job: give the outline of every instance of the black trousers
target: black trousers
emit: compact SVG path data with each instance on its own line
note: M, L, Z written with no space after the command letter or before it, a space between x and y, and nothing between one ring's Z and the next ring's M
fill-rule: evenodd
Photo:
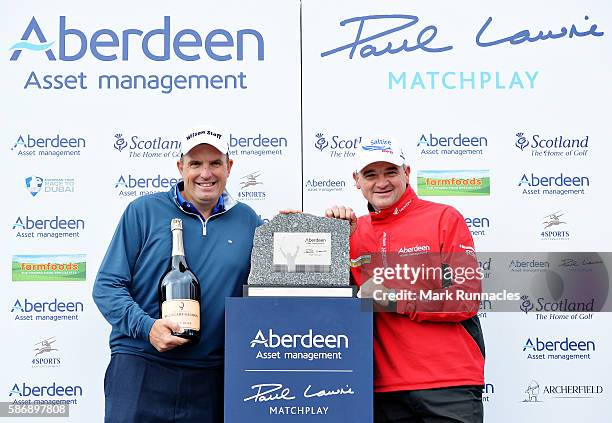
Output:
M382 393L376 393L374 397L374 414L376 423L483 423L482 386L460 386L456 387Z
M171 422L192 423L223 423L223 372L222 368L206 369L190 369L163 365L139 356L127 354L115 354L111 358L104 380L105 404L105 423L166 423Z

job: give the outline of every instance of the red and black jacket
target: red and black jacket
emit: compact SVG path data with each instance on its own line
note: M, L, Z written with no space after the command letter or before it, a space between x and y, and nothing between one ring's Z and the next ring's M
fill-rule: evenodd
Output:
M480 292L480 277L463 278L460 284L449 277L424 277L410 284L403 280L385 279L384 284L397 292L426 290L438 294L442 293L452 299L434 301L418 300L401 300L397 301L393 312L375 312L374 329L375 392L386 392L484 384L484 342L477 314L480 303L478 299L459 301L452 296L458 291ZM477 265L472 237L460 213L452 207L419 199L410 186L395 205L379 212L373 212L358 219L357 227L350 240L351 274L355 283L360 286L372 276L375 267L393 267L397 264L426 267L440 267L444 269Z

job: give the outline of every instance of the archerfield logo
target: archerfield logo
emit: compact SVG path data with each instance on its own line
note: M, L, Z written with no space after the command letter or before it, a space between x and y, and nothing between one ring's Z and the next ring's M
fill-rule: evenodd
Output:
M531 380L523 392L523 403L541 403L546 399L558 399L565 400L569 399L580 400L591 400L595 398L601 398L605 390L603 385L591 385L583 383L568 384L542 385L537 380Z
M31 19L19 41L10 46L11 53L10 61L17 61L25 49L30 52L44 52L48 61L77 61L89 54L99 61L128 61L130 56L134 56L135 44L140 48L142 55L148 59L156 62L177 59L185 61L196 61L201 59L201 51L209 59L215 61L226 61L230 60L243 61L247 55L260 61L264 61L264 39L261 33L254 29L240 29L233 34L223 29L215 29L207 34L202 34L193 29L183 29L172 31L171 16L164 16L162 27L149 30L130 28L117 32L109 28L101 28L93 32L90 36L76 27L68 27L66 16L59 16L58 44L48 39L35 17ZM223 55L216 47L220 41L225 46L235 47L234 51L223 50ZM51 48L57 45L58 49L55 53ZM251 53L244 51L254 49Z
M312 329L309 329L307 333L303 334L285 334L279 335L274 333L273 329L270 329L265 333L260 329L250 343L251 348L258 346L274 349L275 348L302 348L309 349L313 348L320 349L326 348L333 349L349 349L349 337L343 334L329 334L325 335L319 334L314 334Z
M517 138L515 146L522 151L529 150L532 157L583 157L587 156L589 149L589 136L574 138L568 138L561 135L555 136L554 138L546 137L536 134L529 136L522 132L515 133Z

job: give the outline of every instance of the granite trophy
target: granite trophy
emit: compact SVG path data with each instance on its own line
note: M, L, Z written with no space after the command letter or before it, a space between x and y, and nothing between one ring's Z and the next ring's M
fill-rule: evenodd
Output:
M245 291L245 296L314 296L353 297L353 288L349 286L349 244L350 226L347 221L301 213L299 214L279 214L268 223L259 227L255 232L251 261L251 271Z

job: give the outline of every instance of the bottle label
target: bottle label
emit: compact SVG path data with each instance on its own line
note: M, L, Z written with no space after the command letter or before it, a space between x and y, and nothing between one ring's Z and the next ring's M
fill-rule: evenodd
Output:
M198 300L182 299L180 300L167 300L162 303L162 318L168 318L179 324L184 329L190 329L198 331L200 330L200 306Z

